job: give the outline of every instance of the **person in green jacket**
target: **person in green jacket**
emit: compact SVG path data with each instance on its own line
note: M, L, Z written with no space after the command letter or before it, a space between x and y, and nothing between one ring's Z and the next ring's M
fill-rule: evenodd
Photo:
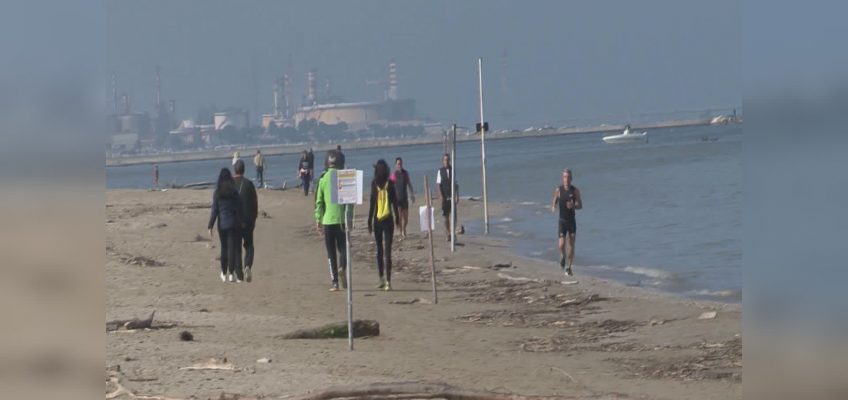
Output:
M345 206L331 202L332 184L332 178L336 170L344 168L343 161L335 150L330 150L327 156L327 169L320 177L316 188L315 207L314 213L317 229L324 235L332 284L329 291L339 291L339 280L341 275L342 288L346 288L345 270L347 258L345 232ZM352 205L348 210L348 214L352 215Z

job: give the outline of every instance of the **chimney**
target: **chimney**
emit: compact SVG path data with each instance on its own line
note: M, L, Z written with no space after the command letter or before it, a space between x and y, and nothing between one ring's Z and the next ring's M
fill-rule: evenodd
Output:
M130 99L128 94L123 92L122 97L122 101L124 108L124 114L129 114L130 112Z
M315 83L316 75L316 71L313 67L308 73L307 80L308 87L307 102L307 106L316 105L316 81Z
M118 115L118 109L119 105L118 105L117 82L117 77L116 73L113 73L111 79L111 86L113 106L113 110L114 114Z
M392 59L389 64L388 88L387 97L388 100L397 100L398 96L397 91L398 81L395 61Z
M283 82L284 86L284 94L285 116L287 119L291 117L291 79L289 74L284 74Z
M161 85L160 66L157 65L155 68L155 80L154 84L155 104L158 109L161 104Z
M176 113L176 104L174 99L170 99L169 102L169 113L170 113L172 117L174 117Z
M278 78L279 79L275 79L273 89L273 107L275 117L280 115L279 100L280 79Z

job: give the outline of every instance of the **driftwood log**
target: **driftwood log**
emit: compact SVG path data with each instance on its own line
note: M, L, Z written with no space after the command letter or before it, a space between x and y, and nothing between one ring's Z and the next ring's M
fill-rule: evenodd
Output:
M119 329L133 330L140 329L148 329L152 327L153 319L155 313L155 309L148 318L143 320L136 318L125 320L115 320L106 322L106 332L115 331Z
M325 325L317 328L299 330L282 335L277 336L278 339L323 339L348 338L348 323L345 321ZM374 320L355 320L353 323L353 337L359 337L380 336L379 323Z
M377 383L359 386L334 388L294 398L290 400L323 400L346 399L391 400L435 399L456 400L635 400L635 398L619 394L564 396L526 396L509 393L500 393L468 390L437 382L405 382L401 383Z

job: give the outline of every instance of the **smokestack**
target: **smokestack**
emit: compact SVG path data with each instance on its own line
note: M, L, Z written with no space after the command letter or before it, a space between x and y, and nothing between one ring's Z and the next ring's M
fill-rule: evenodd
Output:
M129 114L130 112L130 99L128 94L124 93L122 95L122 101L124 108L124 114Z
M285 116L287 119L291 117L291 79L289 74L284 74L283 82L284 86L284 94L285 112Z
M279 99L280 79L278 78L274 81L273 93L274 115L276 116L280 116Z
M398 81L395 61L392 59L389 64L388 88L387 97L388 100L397 100L398 96L397 92L398 88Z
M116 73L112 73L111 80L111 88L112 94L113 110L114 114L118 114L118 105L117 82L117 77Z
M155 68L155 81L154 85L155 99L155 104L157 108L161 105L161 83L160 66L157 65Z
M169 111L172 117L175 117L176 111L176 104L174 99L170 99L169 102Z
M316 71L313 67L308 73L307 80L308 87L307 100L307 105L310 106L316 104L316 81L315 83L316 75Z

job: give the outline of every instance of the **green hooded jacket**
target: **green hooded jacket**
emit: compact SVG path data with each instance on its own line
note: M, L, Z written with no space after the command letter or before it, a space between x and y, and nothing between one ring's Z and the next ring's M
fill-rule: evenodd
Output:
M314 213L315 221L323 225L344 225L344 205L336 204L331 202L332 190L332 178L333 174L337 169L331 167L324 172L319 179L316 191L315 200L315 209ZM348 208L348 214L352 216L353 212L353 206Z

